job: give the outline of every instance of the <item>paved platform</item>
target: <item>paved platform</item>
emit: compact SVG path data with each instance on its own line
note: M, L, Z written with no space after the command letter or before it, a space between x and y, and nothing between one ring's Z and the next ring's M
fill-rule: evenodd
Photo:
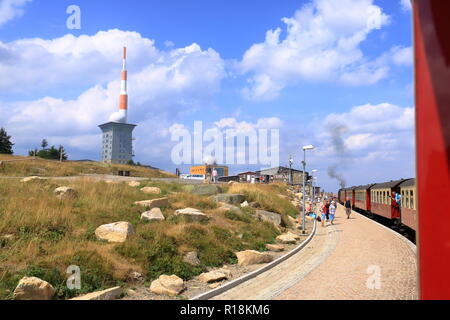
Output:
M386 228L377 224L363 216L353 212L350 219L346 219L343 206L339 206L336 216L335 225L329 225L322 227L318 224L317 233L311 242L301 251L278 266L269 271L218 296L214 299L260 299L313 300L362 299L366 300L377 299L417 299L416 279L417 275L415 247L401 236Z

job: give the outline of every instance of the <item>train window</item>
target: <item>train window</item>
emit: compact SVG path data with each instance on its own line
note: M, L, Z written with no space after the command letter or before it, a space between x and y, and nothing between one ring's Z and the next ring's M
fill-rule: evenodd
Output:
M386 202L386 193L384 190L382 193L382 203L385 204Z
M410 208L413 209L415 208L414 203L413 190L410 190Z
M405 193L403 189L401 192L401 199L405 199L404 198ZM404 207L404 204L402 200L401 205L401 207Z

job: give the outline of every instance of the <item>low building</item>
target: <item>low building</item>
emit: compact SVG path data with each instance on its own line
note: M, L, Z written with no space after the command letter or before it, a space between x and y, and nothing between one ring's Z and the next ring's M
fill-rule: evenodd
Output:
M239 181L240 182L247 182L251 183L252 181L255 182L255 178L260 175L255 172L249 171L247 172L238 173Z
M289 175L291 172L292 178L292 183L301 185L303 182L303 171L286 167L279 166L274 168L264 169L259 171L260 181L263 182L282 182L289 183ZM305 182L312 178L308 174L308 172L305 172Z
M227 166L215 165L197 165L199 166L194 166L190 167L190 174L193 175L202 175L207 179L211 179L213 170L216 169L219 178L221 177L228 176L228 172L229 170Z

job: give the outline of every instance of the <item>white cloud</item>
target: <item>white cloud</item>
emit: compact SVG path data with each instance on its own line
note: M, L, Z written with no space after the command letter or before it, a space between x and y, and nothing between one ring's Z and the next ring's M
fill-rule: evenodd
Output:
M33 101L3 102L0 108L5 117L0 118L0 125L6 126L17 142L16 149L23 154L25 147L45 137L54 137L52 143L58 144L65 142L74 147L77 154L98 149L100 141L92 148L86 150L81 142L90 137L89 142L100 132L97 126L107 121L110 114L117 110L120 88L121 44L127 44L129 56L128 66L129 121L138 124L136 131L137 145L149 148L162 143L157 137L164 134L168 135L167 129L174 120L186 113L211 107L215 93L219 90L221 79L225 76L224 63L217 52L211 49L203 50L195 43L183 48L176 48L160 51L155 48L153 40L141 37L138 33L115 30L110 30L91 36L84 35L77 37L69 35L54 40L27 39L8 44L10 50L24 49L19 59L10 64L0 62L0 67L20 70L24 70L26 66L32 66L30 73L14 75L15 79L0 83L0 87L16 86L19 82L22 89L32 86L47 86L51 88L57 84L66 83L75 86L85 78L87 84L101 82L92 86L73 99L64 99L52 96L47 96ZM47 69L56 71L47 82L42 78ZM49 57L48 63L34 65L44 56ZM106 75L99 75L99 70L104 70ZM62 139L71 136L72 140ZM40 77L42 83L38 84Z
M30 0L0 0L0 27L9 21L15 18L20 16L24 13L23 8L26 4L26 3L32 1Z
M401 7L403 11L408 11L412 10L412 7L411 0L401 0L400 3Z
M406 47L398 46L391 49L393 63L400 66L412 66L413 64L413 51L412 47Z
M82 35L76 37L71 34L49 40L38 38L23 39L5 43L0 42L0 73L8 76L0 78L0 90L20 92L41 91L50 88L61 87L90 86L100 83L106 83L116 78L121 66L120 59L123 46L128 46L128 62L132 72L152 63L157 63L162 54L155 48L153 40L144 38L137 32L123 31L115 29L106 31L101 31L92 36Z
M369 158L371 153L376 152L387 157L391 156L396 153L399 149L404 150L412 147L413 143L412 139L414 126L414 108L401 107L387 103L375 105L368 104L354 107L348 112L329 114L324 121L324 130L319 133L316 138L320 142L321 146L317 154L324 157L338 157L355 161L362 161ZM341 150L337 150L336 139L342 139L342 144ZM336 136L335 128L339 128L340 133Z
M240 67L242 72L253 74L243 92L250 99L268 100L277 97L281 89L302 80L319 82L330 81L342 82L353 85L365 85L374 83L386 76L388 70L383 61L369 61L364 55L360 47L361 43L365 40L370 32L381 28L389 23L389 17L383 12L381 8L373 4L373 0L342 0L338 1L314 0L309 4L305 5L295 13L294 17L281 19L286 25L286 36L281 40L282 29L267 30L265 42L255 44L245 52Z

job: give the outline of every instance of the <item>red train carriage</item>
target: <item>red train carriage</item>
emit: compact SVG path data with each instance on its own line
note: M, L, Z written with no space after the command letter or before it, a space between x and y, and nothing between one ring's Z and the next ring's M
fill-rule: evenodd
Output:
M354 207L368 212L371 211L370 190L370 188L375 184L367 184L369 185L359 186L354 189L355 191L355 203Z
M415 179L410 179L400 184L401 204L401 223L415 231L417 230L417 217L416 186Z
M345 202L345 194L344 189L339 189L338 192L338 202L342 204Z
M370 200L371 212L376 215L381 216L394 221L395 222L399 222L401 212L399 207L394 199L395 193L400 191L399 185L408 180L403 179L399 180L393 181L388 182L380 183L373 185L370 190Z

